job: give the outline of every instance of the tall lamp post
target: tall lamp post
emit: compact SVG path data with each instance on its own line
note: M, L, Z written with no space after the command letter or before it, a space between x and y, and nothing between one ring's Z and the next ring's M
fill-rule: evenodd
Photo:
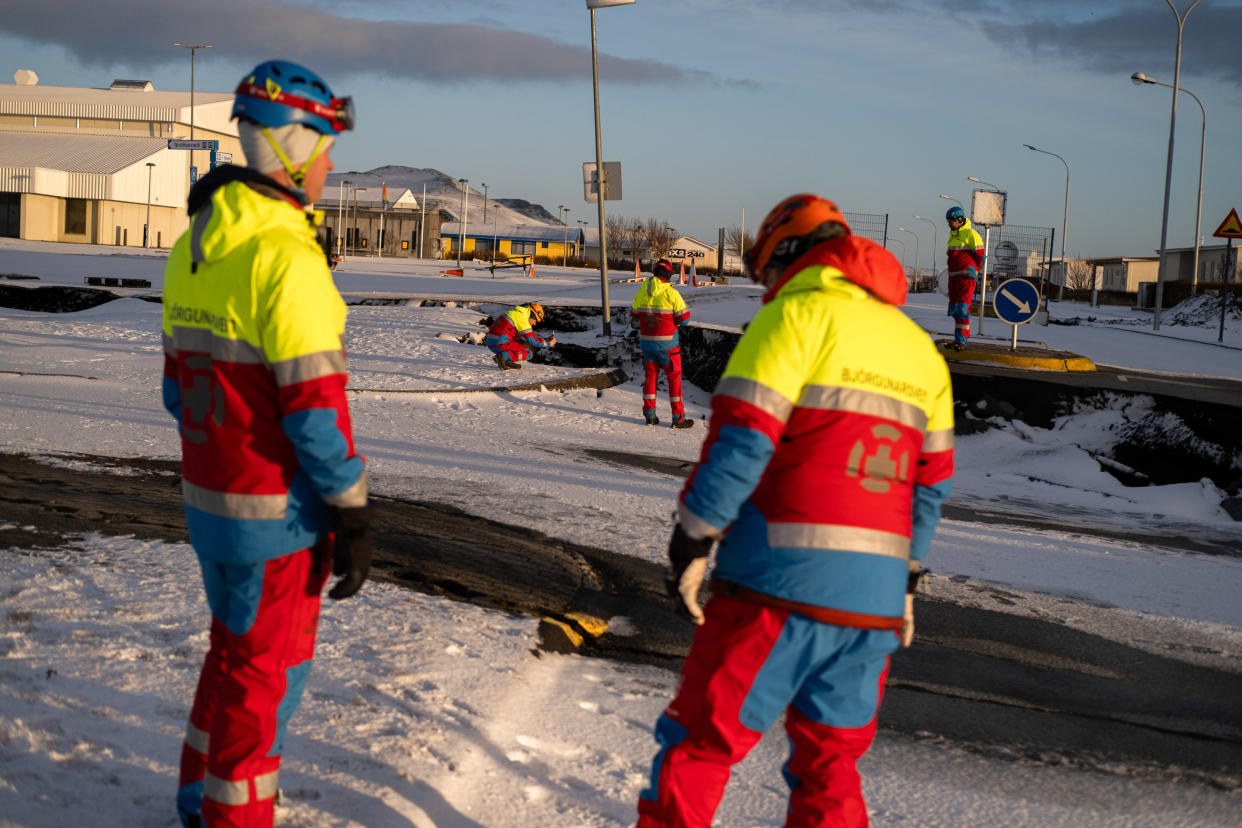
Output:
M457 267L459 271L462 267L461 262L462 251L464 246L464 234L466 227L466 218L465 214L467 207L467 189L468 179L463 178L457 180L462 189L462 195L461 202L462 206L459 227L459 236L457 248Z
M901 255L902 265L904 269L904 260L906 253L906 249L903 241L890 237L886 237L886 242L895 242L901 246Z
M1067 226L1068 204L1068 196L1070 184L1070 172L1068 164L1065 159L1055 153L1037 148L1028 144L1022 145L1030 150L1055 157L1062 162L1066 170L1066 180L1061 243L1061 258L1063 273L1063 281L1068 281L1068 266L1065 258ZM1093 273L1092 278L1092 304L1095 305L1096 293L1095 278ZM1058 299L1063 295L1063 284Z
M194 128L195 106L194 98L195 86L195 54L198 49L208 49L213 47L209 44L192 44L180 42L175 42L173 46L188 48L191 53L191 73L190 96L190 139L194 140ZM190 166L194 167L194 150L190 150L189 157Z
M481 185L483 189L484 198L483 213L483 217L482 222L484 226L486 225L487 211L487 193L489 185L485 182L482 182Z
M936 223L930 220L914 214L912 218L928 223L933 227L933 231L932 266L932 276L936 277L935 263L935 255L938 245L938 227Z
M336 243L337 253L339 257L342 253L342 247L345 236L343 222L343 194L345 186L353 183L347 179L342 179L339 183L338 212L338 229Z
M563 244L562 248L563 252L563 267L567 266L567 218L571 208L564 208L563 231Z
M919 253L919 238L915 232L899 226L897 229L900 231L909 233L915 237L915 249L914 264L912 276L912 280L913 284L917 285L917 277Z
M938 198L949 200L956 204L964 210L964 206L961 202L954 198L945 194L939 194Z
M600 269L603 334L606 338L611 336L611 314L608 292L607 259L607 242L605 218L605 182L602 157L602 144L600 124L599 81L595 12L599 8L633 4L636 0L584 0L590 15L594 108L596 163L598 222L600 238Z
M151 205L151 183L153 168L156 166L154 162L145 162L148 169L148 193L147 198L146 221L144 228L143 247L147 248L149 244L150 209Z
M1182 15L1171 0L1165 0L1177 20L1177 35L1174 74L1172 88L1170 123L1163 202L1161 235L1155 304L1153 319L1153 330L1159 330L1162 307L1164 276L1166 267L1167 255L1166 250L1172 166L1173 162L1175 127L1180 79L1180 63L1184 22L1190 13L1202 0L1194 0Z
M581 259L583 255L582 245L585 241L585 227L589 225L589 220L577 220L576 222L579 226L579 236L580 242L576 249L576 256Z
M1201 141L1201 148L1199 166L1198 193L1195 229L1194 255L1192 279L1192 295L1197 293L1197 280L1199 268L1201 221L1205 139L1206 129L1206 114L1202 102L1194 93L1187 89L1181 87L1178 91L1189 94L1200 107L1202 116ZM1148 76L1141 72L1137 72L1131 75L1131 81L1137 86L1150 84L1173 88L1170 84L1162 82Z

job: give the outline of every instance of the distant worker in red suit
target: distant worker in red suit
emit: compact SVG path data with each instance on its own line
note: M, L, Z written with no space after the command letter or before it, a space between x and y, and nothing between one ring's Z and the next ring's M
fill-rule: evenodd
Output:
M555 335L551 335L546 339L533 331L533 327L545 319L545 310L538 302L514 307L496 319L488 329L485 344L493 353L496 364L503 370L520 369L522 363L530 359L536 350L544 350L556 345Z
M685 302L678 291L670 283L673 273L671 263L662 257L653 268L653 275L644 282L635 295L630 312L631 320L638 328L644 371L643 398L642 409L647 425L659 425L659 419L656 413L656 403L659 373L663 371L667 379L673 428L691 428L695 422L685 417L682 395L682 368L678 329L689 322L690 314Z
M956 350L963 350L970 335L971 320L970 308L979 275L982 270L985 254L983 241L966 217L961 207L956 206L947 210L946 219L950 232L946 250L948 278L949 303L948 314L955 319L954 342L952 347Z

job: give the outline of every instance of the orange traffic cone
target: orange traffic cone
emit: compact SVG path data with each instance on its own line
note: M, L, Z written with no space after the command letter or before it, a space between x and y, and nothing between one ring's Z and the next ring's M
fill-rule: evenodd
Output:
M680 264L680 284L685 286L686 282L685 262L683 258Z
M535 264L534 260L534 256L532 255L530 260L530 264L529 275L532 278L536 276L534 265Z
M642 280L640 268L638 261L636 257L635 266L634 278L636 282Z
M691 285L697 287L697 280L696 271L695 260L691 259L690 272L689 276Z

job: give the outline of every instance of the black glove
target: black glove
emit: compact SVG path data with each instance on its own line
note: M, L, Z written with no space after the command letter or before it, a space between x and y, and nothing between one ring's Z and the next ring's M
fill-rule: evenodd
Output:
M329 597L335 600L342 600L355 594L364 582L369 571L373 546L371 529L372 505L358 507L332 509L332 525L334 536L332 574L342 576L329 592Z
M716 540L708 538L692 539L678 523L669 542L668 554L672 568L665 580L667 594L673 600L675 612L696 624L702 624L704 619L697 597L706 569L707 559Z

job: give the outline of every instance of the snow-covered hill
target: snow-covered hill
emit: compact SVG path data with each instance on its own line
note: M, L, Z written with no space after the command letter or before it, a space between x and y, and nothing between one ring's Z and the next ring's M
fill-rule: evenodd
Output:
M443 209L457 219L462 208L461 188L456 179L438 170L430 168L425 169L396 165L386 165L367 171L336 172L329 174L325 190L329 191L338 186L342 180L348 180L358 186L387 186L391 197L395 198L400 189L407 187L421 203L425 184L427 207ZM486 210L488 224L494 220L503 226L534 223L561 226L560 222L541 205L518 198L491 198L489 193ZM483 193L467 185L469 221L482 222L484 215Z

